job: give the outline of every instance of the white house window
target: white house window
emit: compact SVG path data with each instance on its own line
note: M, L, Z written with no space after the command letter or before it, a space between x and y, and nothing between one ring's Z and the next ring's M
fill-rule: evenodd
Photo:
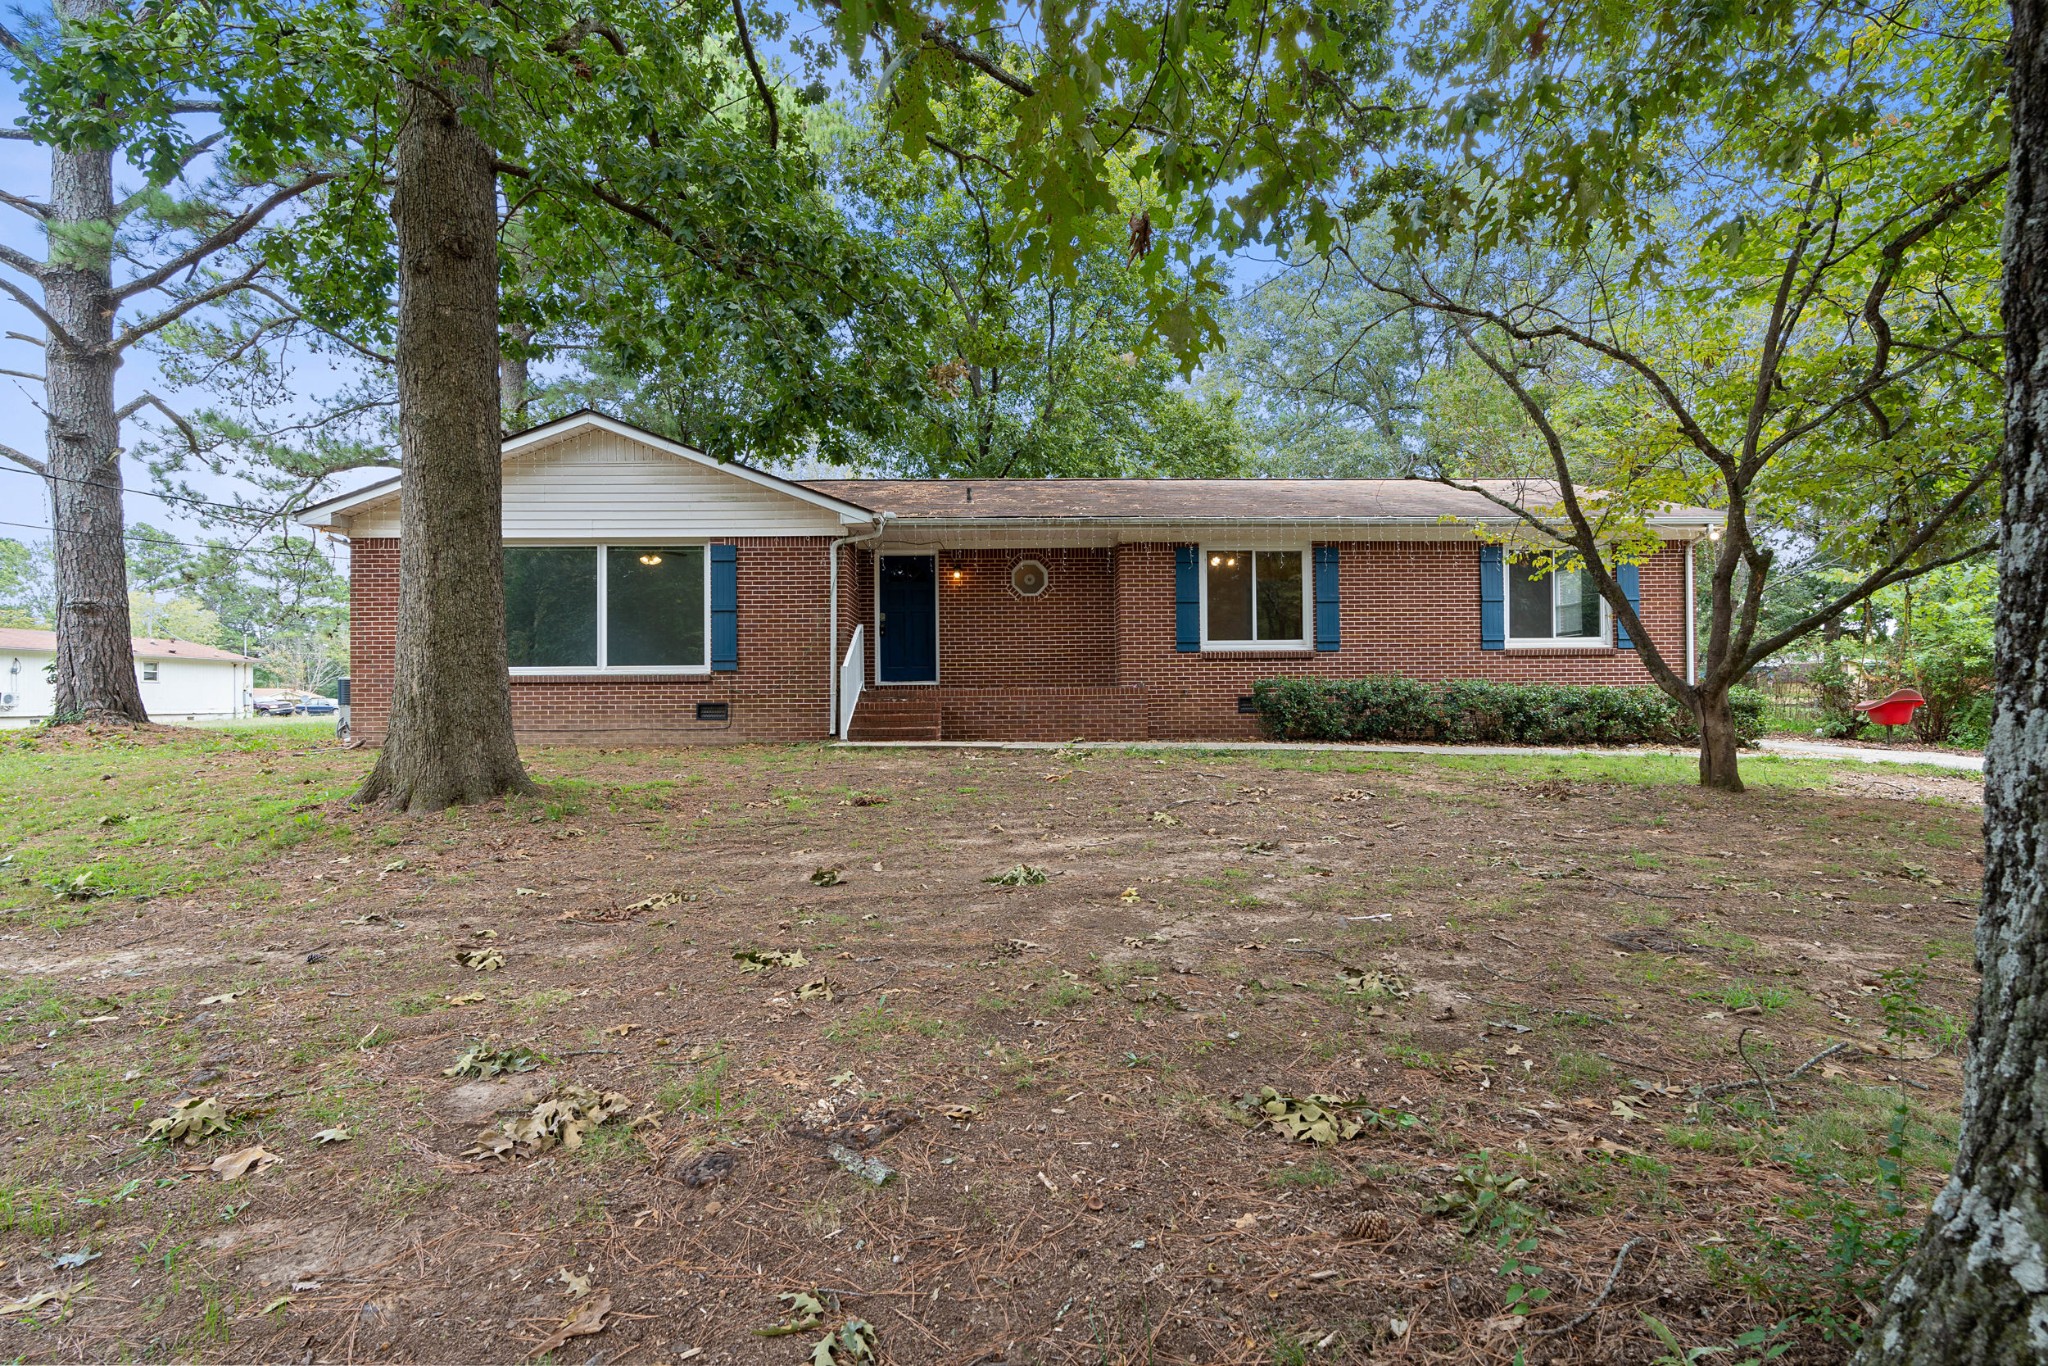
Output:
M1261 550L1204 548L1203 609L1205 647L1234 648L1263 645L1279 648L1304 647L1304 553L1298 550Z
M708 556L704 545L690 546L511 546L504 549L507 657L514 672L596 671L601 670L680 672L707 668L708 610Z
M141 679L145 682L154 682L159 680L159 665L157 661L144 661L141 665Z
M1582 567L1546 571L1535 563L1507 563L1508 643L1587 645L1601 643L1606 637L1605 607L1589 572Z

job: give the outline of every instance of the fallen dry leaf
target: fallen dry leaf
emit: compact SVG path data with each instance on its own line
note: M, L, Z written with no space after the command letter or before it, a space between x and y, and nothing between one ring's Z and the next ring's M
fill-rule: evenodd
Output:
M278 1155L271 1153L259 1144L216 1158L209 1168L225 1182L235 1181L253 1172L260 1173L282 1160Z
M70 1291L51 1288L45 1288L33 1292L21 1299L0 1304L0 1317L30 1313L54 1301L67 1308Z
M604 1320L612 1306L609 1292L598 1291L594 1295L527 1355L529 1361L555 1352L573 1337L593 1335L604 1330Z

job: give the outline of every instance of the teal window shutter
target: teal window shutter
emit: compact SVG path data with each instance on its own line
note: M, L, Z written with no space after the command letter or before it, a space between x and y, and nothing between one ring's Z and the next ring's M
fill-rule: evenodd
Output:
M1199 652L1201 643L1199 559L1199 547L1183 544L1175 548L1176 582L1176 652Z
M1317 545L1313 550L1315 629L1314 645L1316 650L1325 652L1338 651L1340 646L1339 587L1339 547L1332 545Z
M1633 564L1622 564L1615 567L1614 576L1630 605L1640 618L1641 612L1640 583L1640 567ZM1634 645L1624 625L1618 619L1615 624L1615 644L1618 649L1633 649Z
M1505 593L1506 585L1503 546L1482 544L1479 553L1480 583L1481 649L1486 650L1504 650L1506 634Z
M711 617L711 668L717 672L737 671L737 579L736 546L729 544L713 544L709 549Z

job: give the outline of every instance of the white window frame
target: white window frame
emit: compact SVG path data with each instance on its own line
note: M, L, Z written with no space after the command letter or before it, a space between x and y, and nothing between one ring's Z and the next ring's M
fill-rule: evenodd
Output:
M1305 634L1310 631L1314 602L1314 587L1308 547L1299 543L1252 542L1198 546L1198 570L1201 649L1205 652L1293 651L1310 652L1314 642ZM1303 637L1281 640L1212 640L1209 633L1208 559L1212 553L1295 553L1302 561L1302 621ZM1254 560L1252 626L1257 631L1256 564Z
M1518 637L1513 634L1512 583L1510 572L1515 562L1503 554L1501 561L1504 646L1510 650L1567 651L1604 651L1612 648L1613 624L1611 609L1604 596L1595 591L1600 611L1600 630L1597 635L1586 637ZM1556 606L1553 588L1550 619L1555 630ZM1554 566L1544 579L1554 585L1557 571Z
M590 549L596 557L596 602L597 618L596 665L510 666L507 672L514 677L578 676L597 677L681 677L711 674L711 586L710 541L692 538L639 538L623 543L550 540L505 541L503 549L556 548ZM703 634L705 661L702 665L634 666L608 666L608 591L607 556L615 544L622 548L650 547L679 550L696 548L703 550L704 590Z
M140 676L140 682L156 682L160 680L160 672L158 661L152 660L141 661Z

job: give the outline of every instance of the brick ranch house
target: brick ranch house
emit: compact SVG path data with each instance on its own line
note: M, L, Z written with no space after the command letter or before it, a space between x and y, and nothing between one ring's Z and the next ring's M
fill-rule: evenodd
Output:
M1649 676L1595 592L1576 574L1536 574L1474 533L1508 517L1484 498L1425 481L1304 479L789 480L728 462L587 411L505 440L503 522L512 703L522 741L590 744L885 739L1244 739L1259 733L1246 705L1254 680L1289 674L1647 685ZM352 542L352 733L375 744L386 731L394 666L400 491L396 478L308 509L304 522ZM1720 524L1715 512L1676 508L1655 520L1665 548L1620 576L1666 658L1692 660L1692 543Z

